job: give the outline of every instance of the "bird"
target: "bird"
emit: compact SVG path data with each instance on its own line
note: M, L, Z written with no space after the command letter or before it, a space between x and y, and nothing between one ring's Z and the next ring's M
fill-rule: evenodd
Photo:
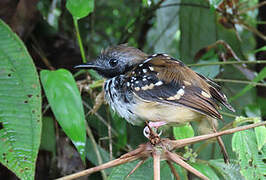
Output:
M126 43L109 47L101 51L100 55L93 61L76 66L74 68L93 69L106 79L103 87L106 101L111 107L116 112L130 123L134 125L139 125L148 120L148 126L157 128L163 125L183 125L190 122L198 121L198 130L200 134L207 134L216 131L219 119L224 119L218 110L221 108L220 103L228 109L234 112L234 108L229 104L226 96L221 90L220 86L210 79L192 70L181 61L174 58L164 53L160 53L149 55L137 48L129 46ZM219 144L222 148L225 162L229 162L229 158L222 141L220 137L218 137Z

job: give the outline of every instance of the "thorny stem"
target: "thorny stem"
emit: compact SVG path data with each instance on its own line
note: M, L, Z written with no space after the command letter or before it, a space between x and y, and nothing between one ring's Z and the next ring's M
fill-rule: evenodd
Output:
M166 155L167 159L173 161L187 170L193 173L199 177L204 180L208 180L210 179L198 171L190 165L184 161L182 160L180 156L169 151L166 151Z
M60 178L57 179L59 180L68 180L73 179L91 174L102 170L108 168L120 165L129 162L139 159L147 158L151 153L153 146L149 143L145 144L143 144L139 146L139 148L128 153L124 155L117 159L113 160L101 165L76 173ZM257 123L249 125L239 127L219 132L200 136L196 136L196 137L179 140L175 140L163 139L161 141L164 145L164 147L168 149L168 153L166 150L165 154L166 156L167 153L168 157L172 157L171 155L175 153L170 154L172 150L186 146L201 141L228 134L231 134L236 132L241 131L260 126L265 126L266 122L259 122L261 123ZM180 158L182 161L181 157Z

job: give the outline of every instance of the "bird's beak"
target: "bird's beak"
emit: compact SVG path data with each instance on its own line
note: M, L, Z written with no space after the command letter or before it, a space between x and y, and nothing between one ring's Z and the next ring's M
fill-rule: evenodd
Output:
M95 69L96 70L100 68L101 67L95 64L93 63L95 62L88 62L88 63L75 66L74 68L81 69Z

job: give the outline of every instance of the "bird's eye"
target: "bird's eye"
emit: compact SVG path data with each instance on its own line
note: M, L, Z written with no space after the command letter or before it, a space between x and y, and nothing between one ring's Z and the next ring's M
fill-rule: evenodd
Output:
M111 59L110 58L109 63L112 67L115 67L116 66L118 62L117 59Z

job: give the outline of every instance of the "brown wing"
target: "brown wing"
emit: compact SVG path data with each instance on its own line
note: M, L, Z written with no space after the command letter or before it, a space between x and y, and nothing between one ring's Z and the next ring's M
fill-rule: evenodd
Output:
M206 115L220 119L222 118L219 112L217 111L218 105L215 101L224 102L226 97L221 93L214 87L209 84L205 79L197 74L186 66L181 62L174 59L164 54L157 54L150 57L132 71L128 78L129 83L128 84L134 93L138 96L145 101L165 103L166 104L181 105Z

